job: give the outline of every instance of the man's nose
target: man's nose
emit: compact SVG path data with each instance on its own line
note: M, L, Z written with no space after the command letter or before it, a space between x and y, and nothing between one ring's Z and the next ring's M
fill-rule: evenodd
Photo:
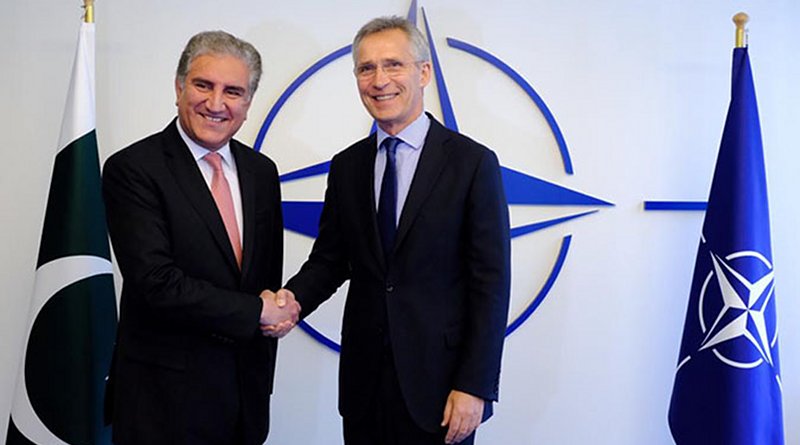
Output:
M388 83L390 77L389 75L382 65L379 64L376 68L375 73L374 80L374 84L379 87L384 86Z
M207 108L211 111L223 111L225 107L225 104L223 91L215 91L210 92L206 100L206 104Z

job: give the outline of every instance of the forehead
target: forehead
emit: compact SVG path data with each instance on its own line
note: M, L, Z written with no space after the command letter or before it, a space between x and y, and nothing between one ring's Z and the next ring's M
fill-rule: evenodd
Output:
M244 87L246 88L249 80L249 69L246 63L238 57L226 54L204 54L197 57L191 62L187 75L187 79L200 79L232 85Z
M357 59L359 63L376 60L390 58L403 58L411 55L411 44L409 39L405 32L399 29L390 29L371 34L363 38L359 45Z

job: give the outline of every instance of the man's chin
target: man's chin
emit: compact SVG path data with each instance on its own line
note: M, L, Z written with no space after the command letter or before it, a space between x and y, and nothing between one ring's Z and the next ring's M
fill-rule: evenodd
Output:
M215 138L202 138L195 141L201 146L209 150L216 150L222 147L227 141L223 139Z
M207 126L200 128L196 135L199 144L202 146L207 148L214 147L218 148L225 144L232 136L236 132L231 132L229 125L222 128L218 125L214 126Z
M389 113L383 112L376 112L372 109L371 115L378 125L391 125L395 121L395 117Z

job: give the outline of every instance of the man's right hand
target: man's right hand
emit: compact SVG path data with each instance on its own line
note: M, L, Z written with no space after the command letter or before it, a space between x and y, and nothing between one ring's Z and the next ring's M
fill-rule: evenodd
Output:
M269 290L264 290L260 295L262 302L262 311L260 321L260 328L263 335L280 338L286 335L296 324L299 319L299 314L301 309L292 292L286 289L281 289L276 293Z

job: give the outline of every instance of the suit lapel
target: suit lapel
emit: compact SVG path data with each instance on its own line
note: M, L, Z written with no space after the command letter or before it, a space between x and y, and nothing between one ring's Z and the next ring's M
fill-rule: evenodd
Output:
M240 187L240 191L242 207L243 246L241 271L244 278L250 266L255 247L255 199L256 189L254 173L250 168L249 164L243 160L242 150L248 150L235 142L231 140L230 145L232 154L236 162Z
M368 233L365 235L368 237L370 250L374 255L376 261L382 264L385 262L381 244L377 221L376 200L374 188L375 175L374 171L375 167L375 160L377 153L377 136L373 132L369 137L362 141L361 145L358 149L358 160L355 166L355 171L350 173L356 178L356 185L355 189L358 197L358 207L360 208L361 216L367 221Z
M431 192L441 172L445 165L450 151L446 146L448 135L444 127L431 117L431 124L408 195L401 214L395 244L395 250L400 246L417 216L425 200Z
M190 151L181 138L177 130L175 120L163 132L165 140L165 153L169 167L178 185L190 203L196 210L208 228L226 260L238 272L238 266L221 217L208 187Z

